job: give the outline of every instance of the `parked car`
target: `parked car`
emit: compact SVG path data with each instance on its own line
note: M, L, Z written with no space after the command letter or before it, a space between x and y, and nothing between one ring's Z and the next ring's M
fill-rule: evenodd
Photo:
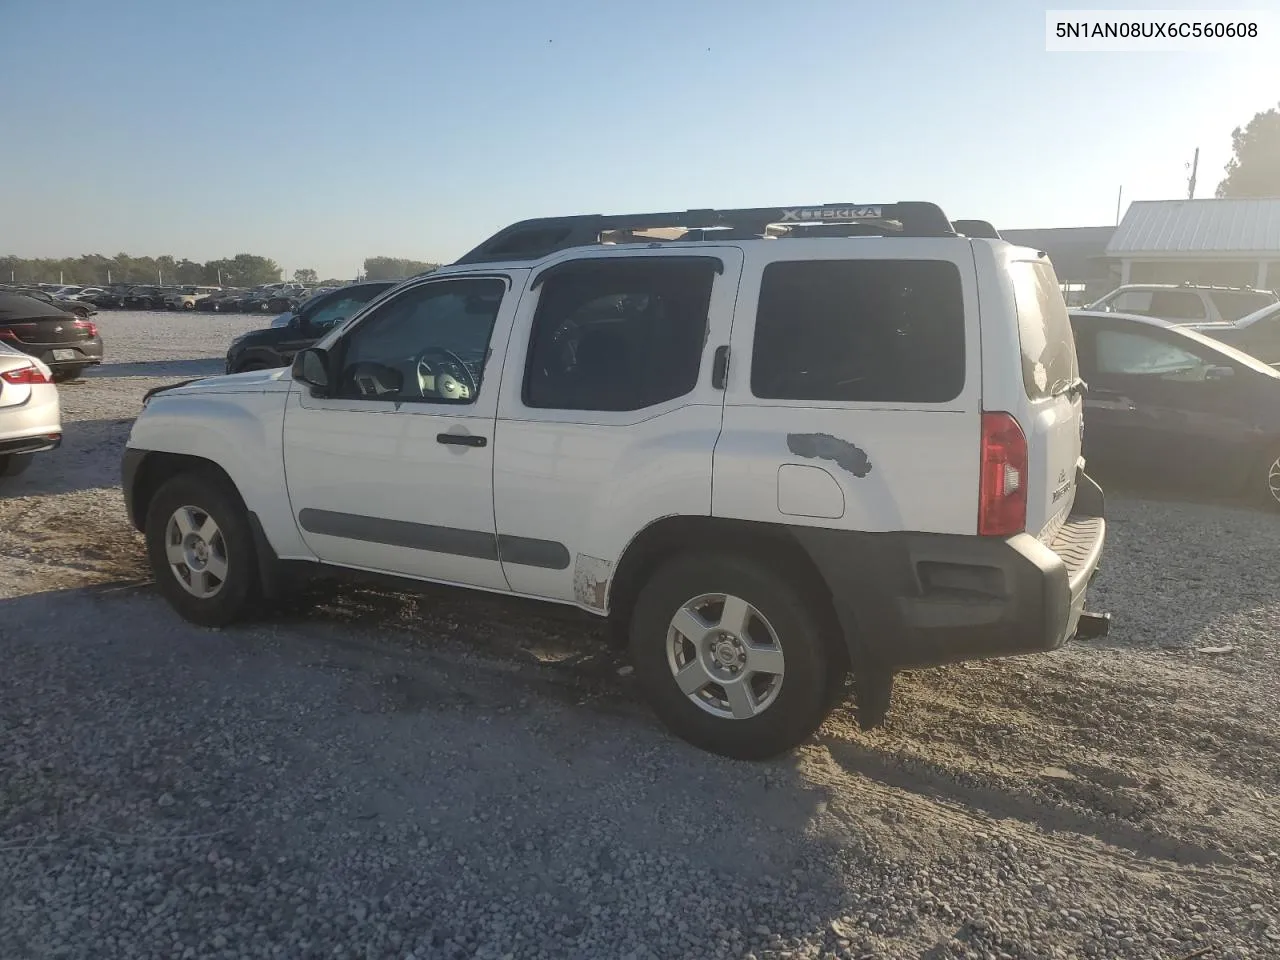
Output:
M244 291L228 288L218 290L195 302L195 310L203 312L225 312L234 298L240 295Z
M166 309L181 310L194 310L200 301L220 291L217 286L185 285L170 293L165 299L164 305Z
M1243 493L1272 508L1280 509L1280 372L1253 356L1186 327L1153 318L1093 311L1071 313L1081 372L1087 386L1084 453L1090 467L1103 473L1164 485L1188 485L1221 493Z
M162 309L166 298L170 293L170 289L166 287L150 286L136 286L131 288L124 298L123 304L126 309L136 310Z
M1271 365L1280 365L1280 302L1265 307L1231 323L1191 324L1189 328L1244 351Z
M83 299L99 308L122 308L126 297L131 287L127 285L110 285L99 292L87 295Z
M58 393L49 367L39 360L0 342L0 477L13 476L23 472L29 467L35 454L54 449L60 444L62 434Z
M96 308L91 304L68 300L56 297L43 289L27 287L29 288L19 288L16 293L56 307L66 313L71 313L81 318L87 318L97 312Z
M1273 291L1190 284L1128 284L1118 287L1086 308L1091 311L1106 311L1159 318L1178 323L1219 323L1235 321L1259 309L1278 302L1280 298Z
M92 298L105 292L103 288L90 286L81 288L74 294L67 295L66 299L72 300L83 301L92 303Z
M278 302L278 295L270 291L254 291L240 302L242 312L252 312L257 313L270 312L272 304Z
M286 314L288 322L240 335L230 343L226 358L226 371L233 373L288 365L298 351L311 345L334 326L353 316L371 301L397 285L398 281L375 281L354 284L309 299L294 312Z
M38 358L52 370L53 379L58 382L75 379L88 366L101 363L103 356L103 344L96 325L93 321L71 317L57 306L21 294L0 293L0 340L12 348Z
M1048 650L1100 627L1082 608L1105 541L1102 491L1080 470L1081 402L1073 337L1057 279L1046 256L996 239L960 236L935 204L553 218L508 226L452 266L402 283L296 356L289 370L261 370L152 389L132 430L122 464L126 508L145 538L158 589L184 618L206 625L229 624L278 591L287 572L363 570L544 599L606 617L628 638L636 675L657 713L676 733L709 750L742 758L774 755L809 737L828 713L851 668L864 725L883 719L895 669ZM602 231L682 228L701 240L602 244ZM827 235L787 234L785 224L819 222ZM766 224L781 227L779 240L756 238Z

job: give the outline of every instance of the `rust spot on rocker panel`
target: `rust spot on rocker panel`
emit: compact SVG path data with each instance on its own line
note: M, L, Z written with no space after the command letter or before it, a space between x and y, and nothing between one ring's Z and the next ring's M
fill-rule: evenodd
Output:
M576 558L574 572L574 593L576 601L590 608L602 611L605 609L608 586L614 564L602 559L579 553Z

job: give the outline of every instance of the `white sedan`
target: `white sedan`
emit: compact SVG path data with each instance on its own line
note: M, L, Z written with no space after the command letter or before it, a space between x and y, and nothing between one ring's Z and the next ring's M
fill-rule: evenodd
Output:
M0 343L0 477L18 475L30 465L33 454L54 449L61 443L62 434L59 397L50 369L42 361Z

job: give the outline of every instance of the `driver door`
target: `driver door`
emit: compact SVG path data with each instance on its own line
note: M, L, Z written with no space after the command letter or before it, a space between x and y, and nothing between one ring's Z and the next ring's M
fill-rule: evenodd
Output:
M492 450L499 377L518 290L510 275L475 275L422 281L379 304L326 345L330 356L330 396L316 397L309 388L297 383L288 399L282 435L289 500L302 538L320 560L343 566L494 589L508 589L497 554L493 501Z

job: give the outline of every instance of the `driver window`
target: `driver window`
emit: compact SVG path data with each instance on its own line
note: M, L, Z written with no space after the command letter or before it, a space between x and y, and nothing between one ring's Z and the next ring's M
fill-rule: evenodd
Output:
M1203 380L1209 364L1200 357L1169 342L1144 335L1111 330L1100 330L1096 338L1097 373L1107 375L1148 376L1174 380Z
M425 283L403 293L382 305L335 346L338 361L337 396L350 399L461 404L473 404L479 395L491 334L507 285L499 279L460 279Z

